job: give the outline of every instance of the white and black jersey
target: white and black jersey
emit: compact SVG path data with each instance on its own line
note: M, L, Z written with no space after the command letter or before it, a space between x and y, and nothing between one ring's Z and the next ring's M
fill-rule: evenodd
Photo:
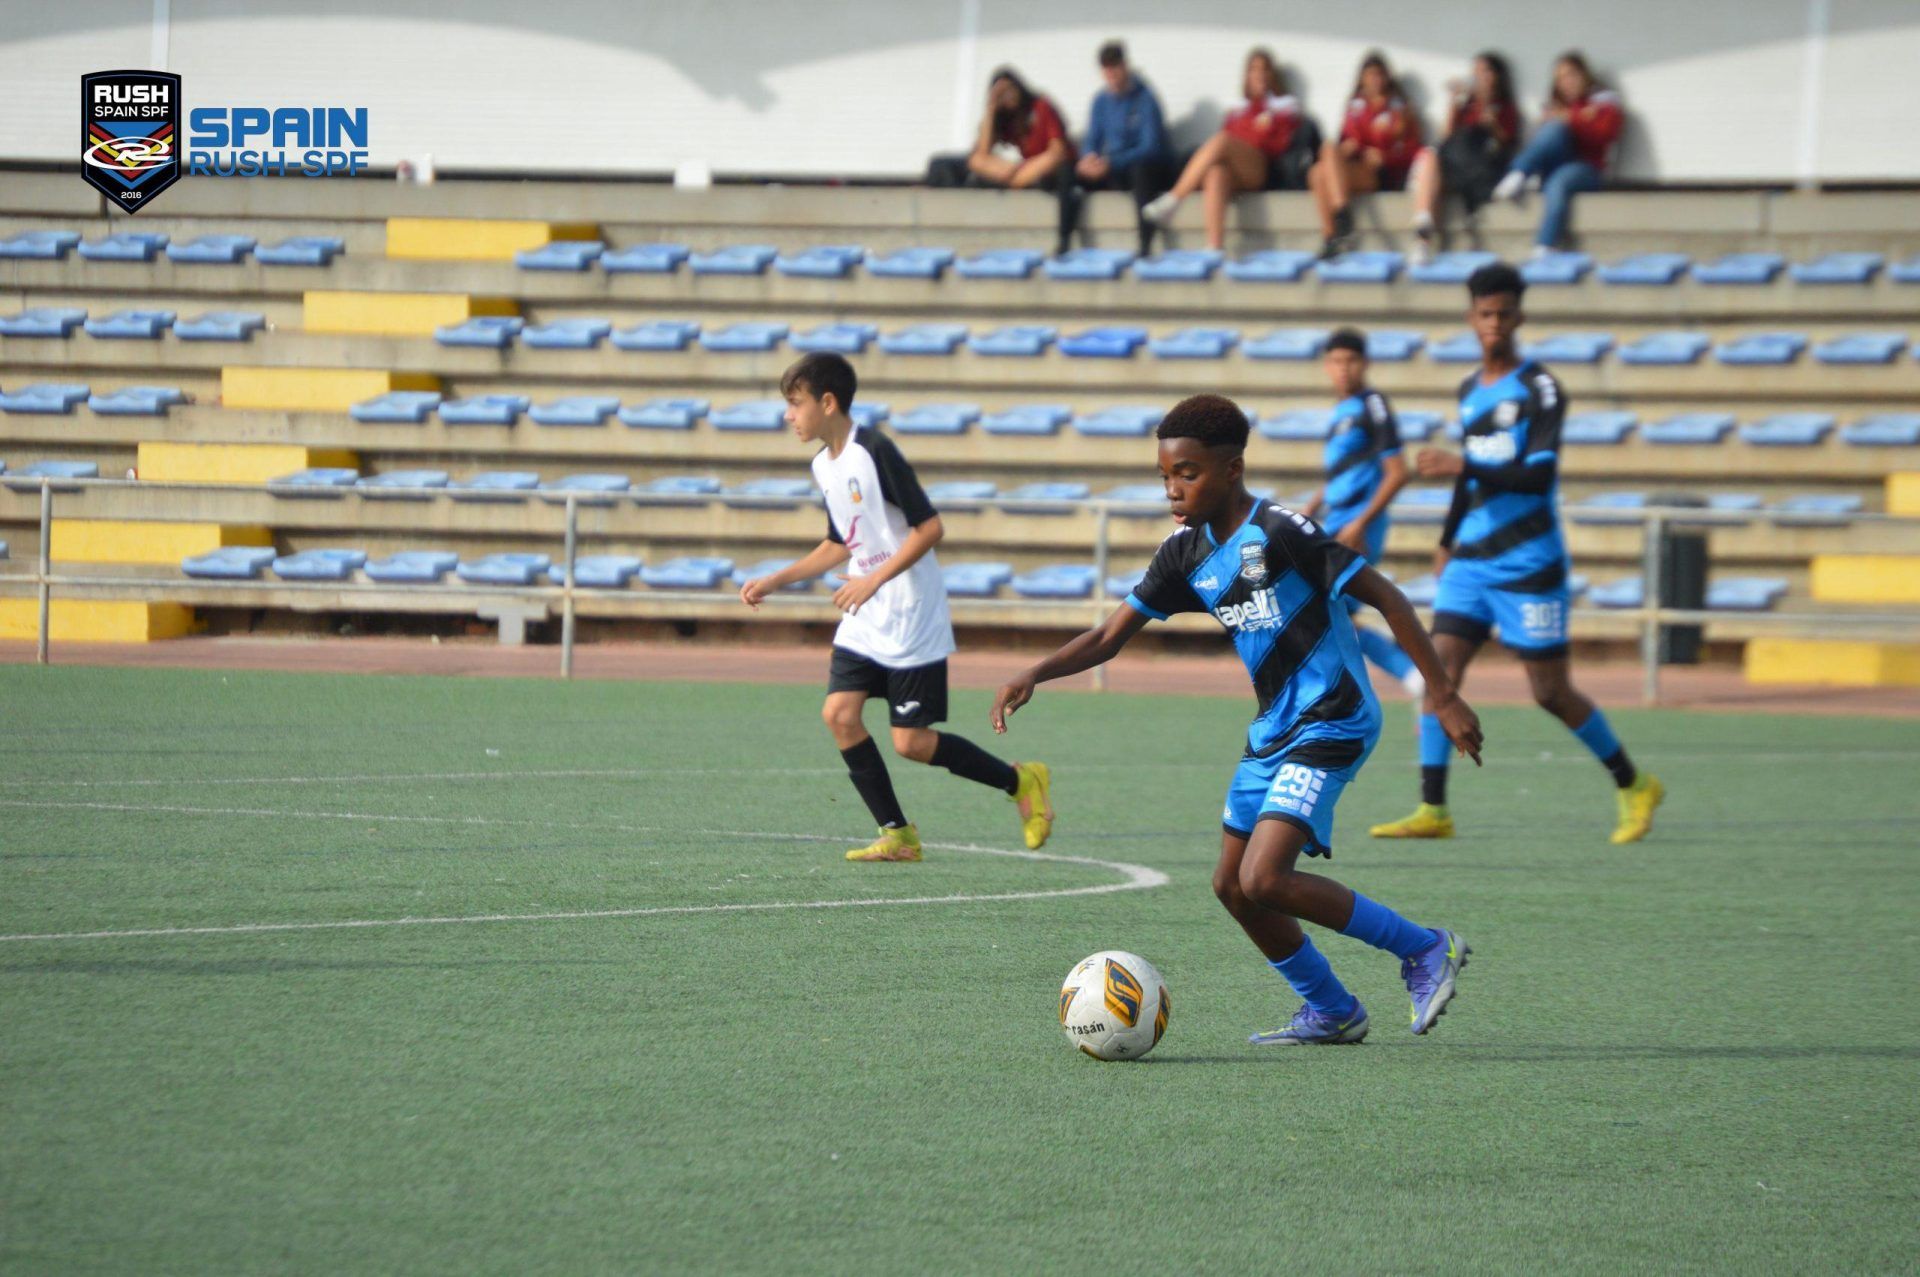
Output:
M828 507L828 537L849 549L848 577L867 576L900 550L910 530L936 514L910 465L889 437L870 427L855 427L837 458L826 447L815 455L811 468ZM936 555L930 551L903 573L886 583L858 612L842 618L833 645L892 668L911 668L943 660L955 650L947 597Z

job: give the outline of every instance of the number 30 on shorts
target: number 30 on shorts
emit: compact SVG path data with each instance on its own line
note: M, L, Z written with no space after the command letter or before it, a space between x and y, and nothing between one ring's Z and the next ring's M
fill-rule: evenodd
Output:
M1545 634L1550 635L1559 634L1564 624L1564 603L1558 600L1533 603L1522 603L1521 608L1522 624L1525 631L1531 635Z
M1269 801L1279 807L1295 810L1304 816L1311 816L1325 780L1325 772L1305 764L1283 764L1269 790Z

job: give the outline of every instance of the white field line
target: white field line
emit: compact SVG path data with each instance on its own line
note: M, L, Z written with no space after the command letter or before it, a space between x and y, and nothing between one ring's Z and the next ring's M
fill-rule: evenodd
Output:
M269 933L491 923L586 920L698 914L934 905L1034 900L1099 895L1157 888L1171 881L1165 873L1143 865L1047 852L993 848L977 844L928 842L929 849L1092 867L1121 875L1121 881L1065 889L894 898L848 899L650 907L604 910L365 919L0 935L0 943ZM846 841L833 836L779 832L715 830L669 830L662 827L513 820L463 816L385 816L348 812L295 812L246 808L217 808L98 803L47 803L0 800L0 806L274 818L504 826L629 833L674 832L703 837L814 842Z

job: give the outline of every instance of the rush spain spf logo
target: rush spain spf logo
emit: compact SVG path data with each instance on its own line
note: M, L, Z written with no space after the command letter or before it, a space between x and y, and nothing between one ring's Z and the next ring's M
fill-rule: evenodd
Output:
M130 215L141 211L180 178L181 76L139 69L91 73L82 77L81 171L84 179Z

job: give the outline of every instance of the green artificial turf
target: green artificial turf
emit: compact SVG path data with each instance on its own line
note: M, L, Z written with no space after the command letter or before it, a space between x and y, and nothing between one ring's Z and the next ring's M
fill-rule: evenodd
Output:
M1430 1037L1411 1037L1395 961L1338 935L1318 943L1374 1014L1373 1036L1358 1049L1253 1050L1244 1035L1285 1021L1295 1003L1210 896L1220 806L1250 702L1043 692L995 745L980 693L955 695L956 730L1053 768L1061 822L1047 852L1148 866L1172 878L1153 890L905 905L712 911L712 907L1062 891L1124 881L1115 869L936 848L918 867L843 863L872 831L819 721L815 688L520 681L0 668L0 935L655 909L706 909L613 917L0 942L0 1268L9 1271L1193 1271L1911 1271L1920 1252L1920 875L1914 863L1920 728L1902 722L1613 710L1620 737L1671 791L1652 840L1613 849L1608 778L1558 725L1530 708L1488 711L1488 768L1455 777L1455 841L1375 844L1364 829L1414 802L1412 734L1401 709L1340 809L1334 876L1475 946L1455 1007ZM1099 1065L1071 1049L1056 1024L1057 985L1074 960L1109 946L1146 954L1174 994L1169 1035L1144 1063ZM1002 798L946 774L893 762L899 793L929 843L1019 848L1016 818Z

